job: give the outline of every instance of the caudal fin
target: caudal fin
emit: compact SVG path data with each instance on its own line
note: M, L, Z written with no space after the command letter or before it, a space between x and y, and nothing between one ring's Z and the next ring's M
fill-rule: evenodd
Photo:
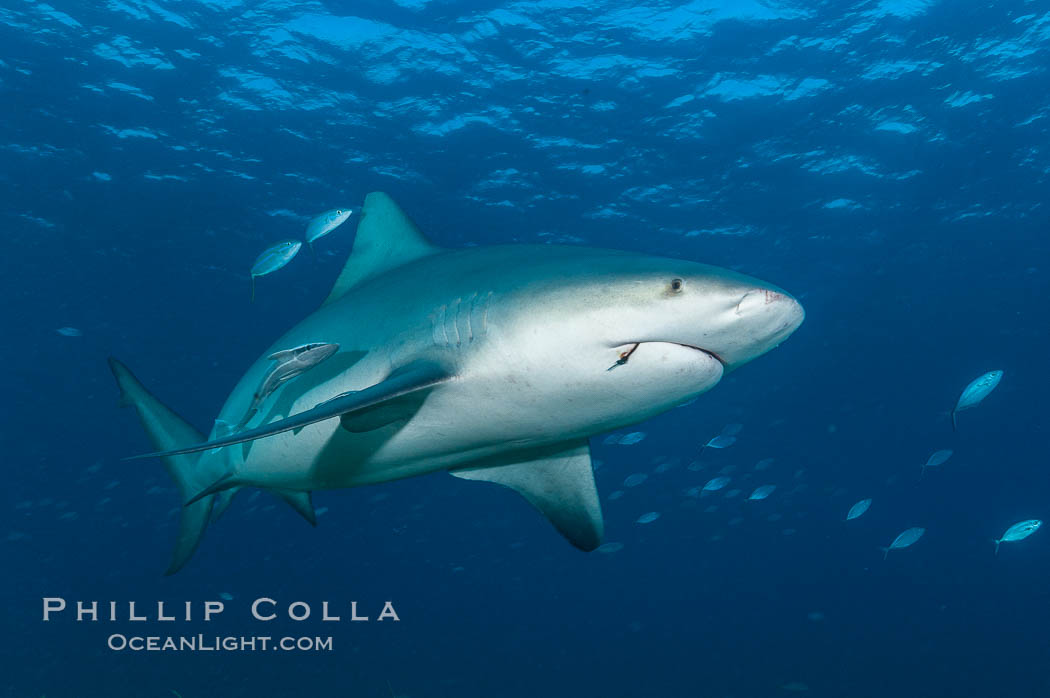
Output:
M953 432L957 432L957 428L956 411L953 409L951 412L951 417L953 429Z
M203 435L164 405L144 387L125 365L110 356L108 363L120 389L121 405L134 407L154 447L160 450L170 450L204 441ZM214 496L209 495L182 508L179 530L174 552L166 574L173 574L183 567L195 551L202 537L212 510ZM201 468L202 453L162 457L165 468L177 484L183 502L188 501L204 488L222 476L223 472L211 472L216 468Z
M1002 542L1001 539L996 539L998 540L993 541L995 545L995 557L996 555L997 557L1000 544Z
M889 547L880 547L880 548L884 553L884 560L888 559L888 552L889 552L891 548Z

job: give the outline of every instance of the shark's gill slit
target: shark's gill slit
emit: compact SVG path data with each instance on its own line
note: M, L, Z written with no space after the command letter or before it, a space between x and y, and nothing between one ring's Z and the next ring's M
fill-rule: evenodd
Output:
M466 304L465 320L467 333L467 342L473 342L474 338L471 320L471 316L474 310L474 306L477 296L474 292L469 298Z
M461 299L457 298L450 307L450 312L446 317L447 322L451 323L451 328L455 337L454 342L457 347L461 344L461 337L458 325L459 315L462 303L461 304Z
M446 320L446 306L442 305L439 309L439 323L441 328L444 345L448 347L450 343L447 331L445 326Z
M432 342L434 346L443 346L443 329L438 319L438 312L436 310L430 314L429 318L431 322L432 338Z
M487 316L488 312L489 304L493 295L493 291L489 291L485 297L483 302L482 319L482 333L487 333Z

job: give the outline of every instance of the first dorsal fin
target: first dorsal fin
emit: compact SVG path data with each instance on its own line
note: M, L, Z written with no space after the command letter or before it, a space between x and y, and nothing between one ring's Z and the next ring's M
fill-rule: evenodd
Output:
M431 244L392 198L383 192L374 192L367 195L361 210L352 253L324 304L329 304L339 299L350 289L375 276L412 261L438 252L440 248Z

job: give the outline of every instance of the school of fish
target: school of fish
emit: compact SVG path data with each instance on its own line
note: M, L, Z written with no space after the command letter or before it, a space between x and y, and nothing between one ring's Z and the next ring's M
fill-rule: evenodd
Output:
M956 414L961 411L971 409L982 403L998 385L1003 375L1003 371L995 370L982 375L970 382L962 392L951 412L953 431L958 429ZM700 458L708 449L722 450L733 446L743 429L743 424L731 423L716 435L701 443L696 459L688 465L688 470L696 472L707 468ZM734 470L733 466L726 466L717 474L702 484L685 490L686 497L707 497L724 490L723 499L730 499L740 494L741 489L727 489L734 479L728 474ZM998 538L993 540L997 556L1001 543L1022 541L1037 531L1043 523L1038 519L1026 519L1011 526ZM912 526L901 531L887 545L879 546L885 560L890 552L909 548L923 538L926 528L919 526ZM943 467L954 455L954 449L943 448L933 451L921 465L920 478L926 474L927 469ZM610 446L636 444L645 438L645 432L633 432L625 435L611 434L602 443ZM864 515L872 505L872 498L864 498L851 505L845 517L845 521L853 521ZM746 500L754 502L766 500L778 490L778 484L767 484L756 486ZM636 488L650 479L646 473L633 473L623 480L624 488ZM764 458L752 468L755 473L769 469L775 462L773 458ZM654 522L660 516L660 512L646 512L636 520L641 524ZM656 466L655 473L664 472L674 464L662 462ZM623 490L617 490L610 495L609 500L619 500L625 494ZM623 543L613 543L604 552L614 552L622 549ZM718 504L710 504L703 510L708 513L718 511ZM779 520L780 514L770 514L769 521ZM730 519L730 525L743 521L741 517ZM793 533L795 529L784 529L785 534ZM796 471L796 478L805 471Z

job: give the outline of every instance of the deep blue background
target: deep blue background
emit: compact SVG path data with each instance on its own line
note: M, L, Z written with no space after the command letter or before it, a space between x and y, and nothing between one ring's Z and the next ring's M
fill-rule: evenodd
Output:
M1050 9L1045 2L665 3L456 2L188 2L34 3L17 0L0 9L0 215L5 242L2 270L3 462L1 695L94 696L391 695L420 696L778 696L805 685L812 696L1038 696L1050 692L1050 557L1044 531L993 556L991 540L1021 518L1050 518L1046 438L1047 346ZM181 574L164 578L180 502L158 463L119 461L149 447L132 413L119 409L104 357L118 355L172 408L205 430L243 369L277 336L323 300L353 242L349 224L258 285L257 301L249 305L247 268L263 246L300 234L308 216L380 189L391 192L436 243L570 242L664 254L736 268L778 284L803 299L808 320L792 339L698 400L639 427L648 437L634 446L593 444L603 499L631 473L648 472L648 481L604 505L608 540L625 544L616 554L578 554L511 492L441 476L315 496L328 511L313 531L270 495L242 493ZM103 640L129 624L40 623L40 598L201 601L234 595L212 634L279 634L243 618L251 598L397 603L401 624L301 624L295 634L335 635L335 654L114 654ZM967 381L995 367L1007 372L1000 387L952 433L946 413ZM733 448L704 453L702 473L685 469L703 442L731 421L746 425ZM684 495L728 465L740 497ZM928 528L924 539L884 561L878 547L915 524ZM919 465L938 447L956 450L948 464L919 480ZM845 511L863 496L875 499L869 514L846 525ZM779 486L765 502L741 502L753 486ZM649 510L663 515L648 526L634 521ZM751 467L767 456L777 461L762 474ZM681 462L666 473L652 472L666 458Z

